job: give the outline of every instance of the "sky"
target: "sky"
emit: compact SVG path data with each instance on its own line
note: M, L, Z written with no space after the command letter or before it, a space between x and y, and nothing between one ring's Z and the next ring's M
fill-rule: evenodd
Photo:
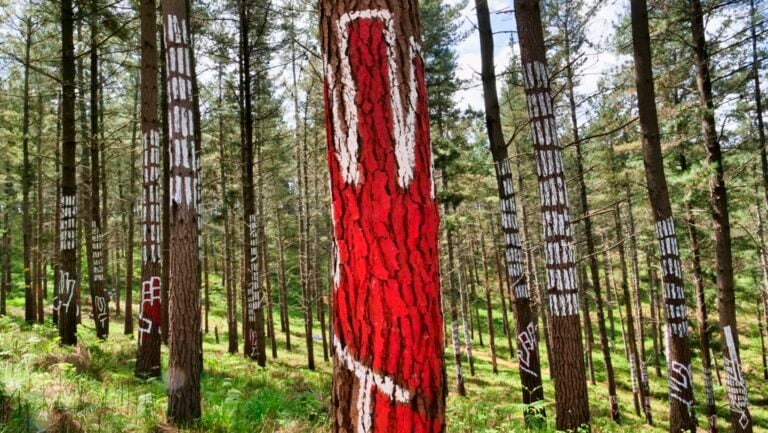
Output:
M457 94L456 101L461 108L483 109L483 97L479 73L481 56L477 31L470 31L469 36L456 47L459 66L458 77L469 83ZM508 66L513 47L510 46L510 37L516 28L513 12L513 0L489 0L489 8L491 12L491 22L494 34L494 48L495 68L497 75ZM577 91L581 94L590 94L596 91L598 82L603 74L624 60L605 49L587 48L588 60L583 69L583 77ZM614 35L614 25L621 11L621 0L611 0L602 2L587 31L587 37L596 47L605 47L610 38ZM477 20L474 3L470 0L462 13L463 29L472 30ZM461 0L449 0L450 4L458 4ZM501 89L500 77L496 87ZM519 52L516 45L514 51Z

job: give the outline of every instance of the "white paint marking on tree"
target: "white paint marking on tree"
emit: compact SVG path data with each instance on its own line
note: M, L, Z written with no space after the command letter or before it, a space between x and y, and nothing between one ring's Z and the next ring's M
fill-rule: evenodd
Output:
M77 218L77 210L76 197L73 195L66 195L62 194L60 201L61 214L60 219L60 250L63 251L75 249L77 245L77 232L76 228Z
M735 413L740 415L739 422L742 428L746 428L749 424L750 420L747 414L748 406L748 392L741 368L738 359L738 353L736 349L734 336L731 326L724 326L723 331L729 356L724 358L724 366L726 374L726 386L728 397L730 410Z
M374 372L371 368L364 365L357 360L342 345L337 337L334 343L337 358L340 364L353 373L358 380L357 413L356 433L371 433L373 428L373 401L374 392L378 392L400 404L409 403L411 397L408 390L396 384L393 378Z
M381 20L384 24L383 33L387 48L388 72L395 152L398 165L398 183L403 188L407 188L413 179L415 163L416 119L418 100L418 85L415 62L421 55L420 46L412 36L408 41L408 61L404 62L407 66L408 82L407 95L403 96L399 85L400 81L397 59L395 23L391 11L374 9L346 13L340 17L337 23L337 34L339 41L341 80L341 89L337 89L332 66L327 58L324 67L332 110L335 154L340 166L342 176L346 183L357 185L362 181L359 169L358 153L359 149L358 136L358 108L356 103L357 87L353 79L349 55L349 27L355 20ZM346 127L346 134L343 133L342 120Z
M142 295L140 307L139 324L139 345L142 345L143 341L143 334L151 335L153 323L149 318L144 317L145 308L149 307L155 302L161 302L161 278L153 276L150 280L142 283Z
M517 348L517 354L520 368L527 373L533 376L539 376L530 368L533 368L531 357L535 355L537 350L536 330L537 326L534 322L530 322L527 326L526 329L517 336L518 343Z

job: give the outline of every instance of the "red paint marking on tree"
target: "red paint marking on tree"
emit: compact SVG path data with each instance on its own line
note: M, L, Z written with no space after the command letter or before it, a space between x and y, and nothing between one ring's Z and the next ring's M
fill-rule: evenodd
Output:
M333 393L350 392L348 419L342 422L360 432L441 432L443 428L443 344L437 249L438 229L438 209L434 198L423 64L413 37L406 41L396 41L393 13L374 9L342 15L335 30L344 33L337 36L345 50L339 49L331 54L341 57L341 77L336 77L329 58L326 67L326 102L333 217L335 228L336 269L334 299L334 317L336 368L352 373L355 392L335 388L347 384L337 382ZM392 58L404 54L400 46L405 46L407 58ZM346 113L339 112L343 103Z

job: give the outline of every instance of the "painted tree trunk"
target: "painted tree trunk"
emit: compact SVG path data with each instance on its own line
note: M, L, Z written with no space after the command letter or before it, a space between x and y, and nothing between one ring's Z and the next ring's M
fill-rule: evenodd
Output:
M525 259L520 237L514 183L505 140L503 135L494 67L494 49L491 19L487 0L475 0L480 38L486 128L489 138L491 151L494 163L500 206L501 226L504 237L507 278L511 287L510 298L514 304L518 367L522 385L523 403L529 404L543 399L543 393L538 342L537 318L532 309L528 284L528 277L525 272Z
M60 241L58 246L60 260L58 300L58 326L61 345L77 345L77 323L79 312L79 304L76 295L76 287L79 276L76 253L79 246L77 231L78 212L77 207L76 159L77 145L75 133L75 65L74 42L74 16L72 0L61 0L62 56L62 157L61 190L59 206L59 216Z
M552 323L551 331L553 342L553 368L555 377L556 425L559 430L574 430L589 424L590 420L587 389L583 376L584 372L583 349L579 316L579 289L575 273L576 261L567 197L566 183L549 82L541 17L540 3L536 0L515 0L515 7L525 91L528 102L528 114L532 125L542 217L549 305Z
M160 377L161 370L162 284L162 257L161 220L161 184L160 123L158 117L158 91L157 87L158 67L156 8L155 0L141 0L140 7L141 31L141 125L142 159L142 216L141 221L142 267L139 313L138 352L135 373L138 377Z
M646 180L653 219L656 225L656 234L659 247L665 309L665 331L667 351L667 367L670 403L670 432L696 431L694 410L693 382L683 275L677 238L664 168L655 98L647 7L646 0L631 0L631 11L636 83Z
M188 424L201 416L200 397L200 377L202 366L200 339L200 282L197 217L197 158L193 106L191 44L186 6L184 0L167 0L162 3L166 63L170 153L170 241L171 249L169 257L169 330L168 418L170 422L181 425Z
M103 243L103 237L101 211L101 168L99 131L100 125L99 113L101 109L99 97L101 86L99 71L98 20L98 6L95 0L91 0L90 77L90 140L91 188L89 201L90 207L89 211L90 231L87 225L85 232L89 238L91 247L88 257L92 313L95 324L97 338L106 339L109 333L110 316L109 307L109 299L106 289L106 274L105 259L106 253Z
M254 192L254 154L250 59L249 24L251 18L250 11L246 1L242 0L238 2L239 8L239 19L242 92L241 97L242 102L241 125L243 129L241 148L241 175L243 202L243 241L245 245L243 249L246 272L243 289L244 297L244 355L256 361L261 366L266 365L266 353L264 329L264 317L263 304L266 298L262 292L262 282L260 260L259 229L260 225L257 219Z
M442 359L443 347L442 317L438 269L438 211L433 181L424 67L419 48L420 28L414 0L390 0L380 3L323 0L320 4L321 38L324 58L328 157L331 184L335 261L333 303L334 339L333 427L335 432L442 432L445 428L445 371Z
M710 74L709 55L705 32L704 17L700 0L690 0L690 14L697 87L699 98L702 135L707 155L707 161L711 167L709 182L710 204L712 215L718 294L718 309L724 365L726 373L726 385L731 415L731 425L734 433L751 433L753 429L751 417L748 406L748 391L742 371L739 350L739 339L737 329L736 309L728 200L724 172L724 166L715 119L715 112Z

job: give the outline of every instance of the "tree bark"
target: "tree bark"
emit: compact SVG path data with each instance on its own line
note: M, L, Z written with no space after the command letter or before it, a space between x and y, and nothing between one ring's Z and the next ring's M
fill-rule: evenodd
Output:
M261 366L266 365L266 355L263 308L264 296L262 292L261 270L259 255L259 224L257 220L254 191L254 158L253 127L250 61L251 46L249 41L250 5L249 0L239 0L240 61L242 85L241 90L242 109L241 118L242 131L241 154L241 175L243 202L243 223L244 261L247 271L242 290L244 298L244 339L244 354L254 360Z
M166 61L166 49L164 33L160 33L160 101L161 123L160 149L162 161L162 192L161 215L162 248L161 256L167 259L162 261L161 278L161 330L161 341L168 346L169 337L170 263L171 230L170 226L171 214L171 203L170 190L171 180L169 114L169 86L168 73ZM163 18L160 30L164 32L166 25Z
M125 259L126 269L126 275L125 288L126 292L125 301L124 334L132 336L134 327L133 318L133 292L134 270L134 248L135 220L134 216L136 205L136 157L137 133L140 127L140 122L138 118L138 107L140 103L139 99L141 79L139 75L135 83L132 123L132 133L130 157L129 192L128 210L123 212L128 214L127 239L126 255ZM154 81L156 84L157 73L155 65L154 76ZM156 32L153 28L152 34L156 41ZM153 12L152 17L155 18L153 5ZM159 167L156 172L159 176Z
M169 337L168 418L170 422L185 426L200 417L200 376L202 368L202 360L200 342L200 281L198 241L197 176L196 172L197 162L192 86L191 44L186 6L184 0L166 0L162 4L166 61L169 87L167 94L168 106L170 153L170 209L170 242L172 247L169 259Z
M579 290L575 272L575 255L562 159L562 153L557 132L550 89L539 0L515 0L515 8L525 91L528 102L528 112L533 132L534 153L536 158L542 216L547 276L547 287L552 325L550 331L552 335L554 356L555 395L557 416L556 427L560 430L575 430L583 426L589 429L590 417L586 384L583 379L584 369L578 294Z
M44 309L45 301L43 285L43 271L44 255L42 250L44 233L43 224L44 213L45 213L43 202L43 175L42 140L44 116L44 108L42 94L38 84L37 99L38 117L36 143L36 220L35 243L34 288L37 323L44 324Z
M106 290L105 273L105 261L106 251L103 244L103 237L101 211L101 179L100 142L99 131L100 125L99 113L101 109L99 97L101 86L99 71L99 60L98 21L99 7L96 0L91 0L90 21L90 112L90 156L91 172L90 211L89 215L90 227L86 226L85 234L89 237L91 246L88 258L92 311L97 337L101 339L106 339L109 333L110 316L109 307L109 298Z
M77 222L78 218L77 199L76 164L75 105L75 66L74 43L74 17L72 0L61 0L62 59L62 156L61 189L59 208L60 241L58 246L60 259L58 305L58 326L61 345L77 345L77 323L79 312L79 304L75 293L79 274L77 263L76 251L79 247L77 235Z
M489 138L496 176L498 193L500 202L501 225L504 236L507 277L511 287L510 298L514 303L517 341L517 356L523 394L523 403L529 404L543 399L543 392L538 342L538 321L531 307L530 297L522 244L520 238L514 184L505 140L503 135L493 59L494 55L493 35L489 9L487 0L475 0L480 38L486 128ZM533 414L527 410L526 418Z
M665 329L667 352L667 363L670 404L670 432L695 431L696 423L693 411L693 383L683 276L678 244L664 168L655 98L647 7L646 0L631 0L631 11L635 72L646 179L649 199L659 247L665 309Z
M359 2L323 0L320 4L321 38L324 58L328 157L332 194L335 250L334 343L333 423L335 432L442 432L445 428L445 371L443 361L443 337L437 250L439 217L433 182L424 65L419 48L420 32L416 1L412 0L363 1Z
M30 205L30 194L32 186L32 170L29 152L30 120L30 54L32 42L32 22L31 17L25 17L25 49L23 103L22 133L22 214L23 250L23 269L25 293L25 319L27 323L33 323L36 319L36 295L34 291L32 277L32 221Z
M286 340L286 350L291 351L290 317L288 307L288 298L284 252L284 243L282 231L282 217L281 219L282 210L278 209L276 213L278 244L278 267L280 298L281 318Z

